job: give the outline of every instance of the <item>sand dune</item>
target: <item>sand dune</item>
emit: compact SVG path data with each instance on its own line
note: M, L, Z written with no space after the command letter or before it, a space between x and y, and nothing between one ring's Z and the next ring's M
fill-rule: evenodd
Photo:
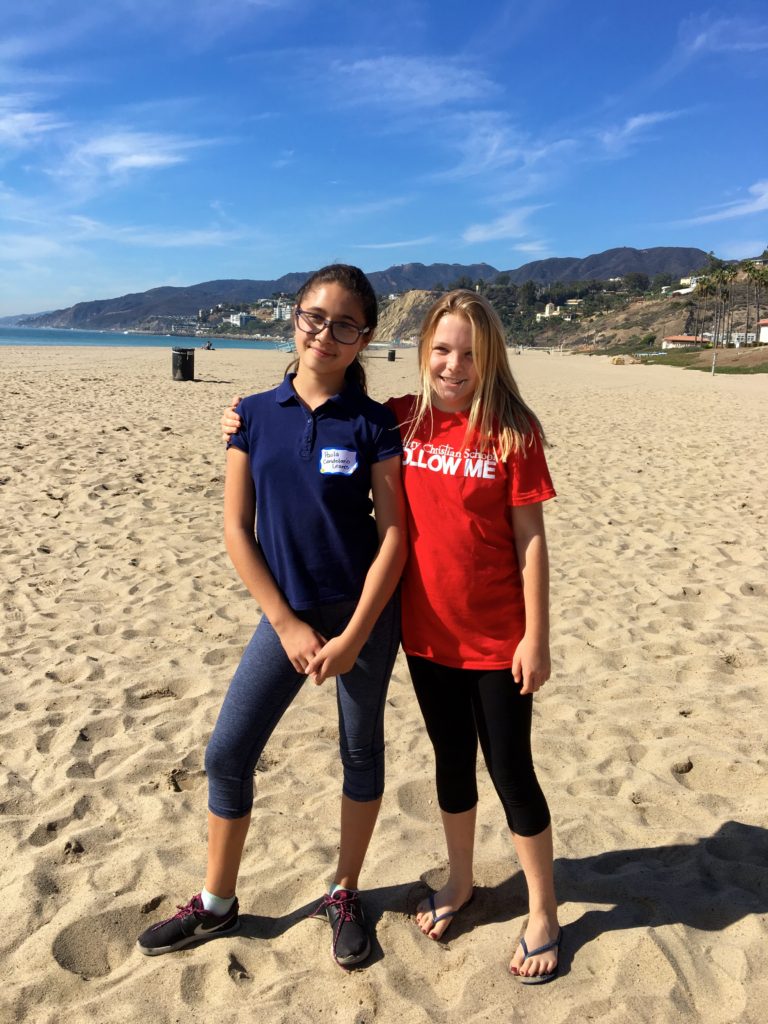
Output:
M196 382L173 382L168 351L145 349L5 349L0 402L6 442L0 477L4 527L0 544L3 635L0 644L0 829L3 850L0 1021L130 1024L135 1021L381 1022L699 1022L757 1024L766 1018L768 923L768 775L764 736L768 626L768 465L765 448L767 378L722 377L573 356L513 355L513 370L553 441L549 459L559 497L547 507L553 581L553 678L536 701L535 744L538 769L554 815L558 884L566 933L562 975L552 986L524 989L504 972L525 919L524 888L498 803L482 770L476 865L477 899L452 925L447 943L429 943L410 920L416 901L446 873L430 755L403 659L398 660L387 709L388 789L363 878L375 931L374 953L367 967L345 974L329 958L327 925L308 918L335 863L339 780L333 687L306 688L286 715L259 765L254 821L239 886L244 928L238 936L151 960L134 951L137 932L200 887L205 857L204 747L226 686L259 614L227 560L220 531L224 454L216 433L220 409L232 394L270 388L280 380L286 356L244 351L196 352ZM369 360L373 396L381 398L411 389L416 355L410 351L393 362Z

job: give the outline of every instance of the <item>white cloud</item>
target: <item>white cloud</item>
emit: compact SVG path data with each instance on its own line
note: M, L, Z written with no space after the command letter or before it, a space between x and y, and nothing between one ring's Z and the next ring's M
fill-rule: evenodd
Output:
M95 241L107 241L130 245L147 246L151 248L202 247L227 245L242 238L245 233L241 230L224 230L215 226L209 228L191 229L181 229L135 226L123 227L107 225L83 216L72 216L66 219L74 238Z
M639 114L629 118L620 126L599 132L598 136L602 144L608 152L615 153L622 152L649 128L681 116L682 111L664 111Z
M57 118L54 114L32 109L33 102L31 97L24 95L0 95L0 146L16 149L22 149L34 144L41 138L67 126L65 122Z
M403 241L380 243L362 243L351 246L357 249L382 250L404 248L434 243L436 240L435 236L427 236Z
M529 231L526 221L531 214L544 207L540 205L522 207L511 211L489 223L472 225L464 231L462 237L467 243L474 243L511 238L524 238Z
M712 61L715 57L739 56L742 66L749 67L749 54L759 53L768 49L768 23L744 17L715 17L708 12L683 19L679 25L677 43L671 55L651 78L654 85L659 88L678 76L696 62L704 60L709 62L705 70L710 75L722 69Z
M681 24L679 32L681 51L689 57L698 57L716 53L755 53L768 49L768 24L741 17L727 17L713 18L708 13L686 19Z
M55 238L41 235L13 233L0 234L0 261L12 264L25 264L60 256L65 252L65 246Z
M122 184L138 173L161 170L187 162L193 150L215 143L213 139L198 140L178 135L117 129L104 132L84 141L74 141L65 156L47 170L50 176L66 183L81 201L98 194L104 188Z
M114 174L128 170L165 167L184 162L187 158L186 151L200 144L169 135L128 131L114 131L93 139L75 148L69 155L73 165Z
M483 72L466 66L452 58L439 59L398 56L383 56L354 61L338 60L333 62L332 71L338 82L349 85L345 99L353 103L402 105L408 109L415 107L432 108L461 101L477 101L497 92L497 88Z
M330 209L328 212L331 219L348 218L362 218L376 215L405 205L411 201L407 196L393 196L370 201L350 204Z
M291 149L287 149L282 151L278 157L272 161L272 167L276 169L281 169L293 163L295 156L295 150Z
M494 173L494 190L512 191L519 195L530 194L541 182L541 174L535 168L543 166L551 168L578 144L573 138L551 139L535 139L522 133L510 125L505 115L491 111L475 111L468 114L453 114L437 126L441 136L461 154L459 162L451 168L431 176L434 180L455 181ZM497 178L499 172L506 172L507 176L502 182Z
M551 252L551 246L546 241L530 241L528 242L516 244L512 246L511 250L531 255L545 256Z
M768 212L768 179L756 182L747 189L750 197L724 204L713 212L686 219L677 223L686 225L705 224Z

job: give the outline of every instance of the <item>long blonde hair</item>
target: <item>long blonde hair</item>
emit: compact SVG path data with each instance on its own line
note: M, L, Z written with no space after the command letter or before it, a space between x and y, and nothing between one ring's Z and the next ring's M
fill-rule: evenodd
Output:
M406 443L411 440L427 417L432 418L432 390L429 364L433 338L440 318L449 315L460 316L470 323L472 334L472 354L478 382L469 410L467 436L477 433L480 450L493 449L501 462L514 452L525 451L525 447L547 442L541 423L522 397L510 368L503 327L492 305L480 294L464 289L458 289L447 293L435 302L426 314L422 327L418 348L420 388L406 435Z

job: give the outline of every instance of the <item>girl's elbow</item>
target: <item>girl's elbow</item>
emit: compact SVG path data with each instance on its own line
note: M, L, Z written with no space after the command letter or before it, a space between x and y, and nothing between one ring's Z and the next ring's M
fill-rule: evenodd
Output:
M235 551L241 549L243 544L253 542L254 537L253 530L249 528L243 523L238 521L230 522L225 519L224 528L224 541L227 552L231 555Z

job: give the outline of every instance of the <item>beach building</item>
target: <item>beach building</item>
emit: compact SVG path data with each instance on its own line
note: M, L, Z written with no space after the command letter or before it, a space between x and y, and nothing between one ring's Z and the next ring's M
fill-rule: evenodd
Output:
M757 327L758 331L757 344L768 344L768 319L763 319L758 322Z
M562 315L561 314L560 306L556 306L550 302L545 305L544 311L536 313L536 322L539 323L543 320Z
M662 350L697 348L701 348L706 342L702 336L682 335L677 335L673 336L668 336L663 338L662 345Z
M225 323L229 323L239 328L250 322L253 318L250 314L239 312L226 317L223 321Z
M691 294L697 286L698 278L694 276L680 278L680 288L675 290L671 293L673 296Z
M734 345L737 348L747 345L754 345L756 341L756 334L752 332L737 331L731 332L730 339L730 344Z

